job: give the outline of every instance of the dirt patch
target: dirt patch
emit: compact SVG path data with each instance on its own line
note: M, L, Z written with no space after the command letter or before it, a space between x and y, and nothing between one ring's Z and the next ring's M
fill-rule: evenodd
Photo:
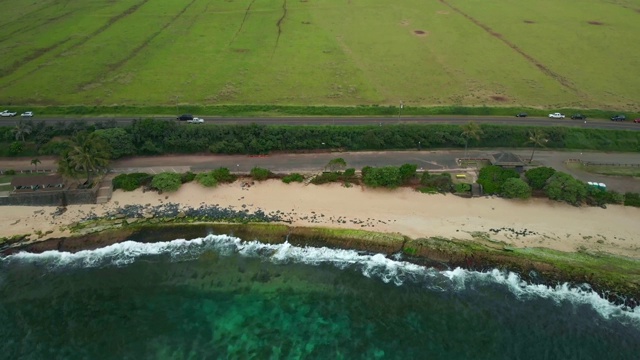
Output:
M238 53L245 53L249 52L249 49L232 49L233 52Z
M414 30L413 33L414 35L422 37L425 37L429 35L429 33L428 31L420 30Z
M408 26L410 23L410 21L405 19L401 21L400 24L402 26Z
M494 96L490 96L491 99L495 101L501 102L505 102L508 101L508 98L504 96L496 95L492 95Z
M442 15L447 15L450 13L447 11L438 11L435 13Z
M535 21L529 20L524 20L523 22L527 24L535 24Z
M588 24L592 25L596 25L599 26L604 25L604 23L596 21L588 21Z

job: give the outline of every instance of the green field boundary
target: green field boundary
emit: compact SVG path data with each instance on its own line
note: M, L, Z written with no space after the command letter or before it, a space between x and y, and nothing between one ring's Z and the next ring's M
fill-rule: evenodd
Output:
M235 116L262 117L313 116L434 116L450 115L471 116L508 116L512 117L523 112L535 117L547 117L549 113L560 112L568 117L579 113L593 119L607 119L616 114L626 114L628 121L640 117L640 113L619 110L581 109L564 108L558 109L542 109L518 107L475 107L453 106L415 107L384 106L370 105L348 106L314 106L252 105L188 105L168 106L63 106L25 106L7 106L3 108L14 112L34 111L37 117L48 116L74 117L78 116L117 117L132 117L174 116L178 114L188 113L198 116L210 116L231 117Z

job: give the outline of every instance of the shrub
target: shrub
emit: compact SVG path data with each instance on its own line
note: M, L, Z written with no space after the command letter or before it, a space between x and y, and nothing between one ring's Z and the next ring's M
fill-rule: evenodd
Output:
M216 169L211 171L212 174L219 183L230 183L234 182L237 178L237 176L233 175L228 168L222 167Z
M548 180L556 171L555 169L548 167L536 167L538 168L531 169L525 172L525 176L529 184L533 189L538 190L542 190L545 186Z
M564 201L574 205L579 205L586 199L587 191L586 184L577 180L570 175L562 172L557 172L548 180L548 184L545 186L545 190L549 199L560 201Z
M426 189L430 189L435 190L435 192L445 193L450 192L453 188L453 184L450 173L442 173L438 175L432 175L425 171L422 175L420 182ZM428 192L433 192L432 190Z
M250 176L255 180L260 181L268 179L271 174L271 172L267 169L257 167L253 167L250 172Z
M526 199L531 197L532 188L524 181L519 178L508 178L504 183L502 187L501 195L507 198L511 198Z
M187 172L182 174L181 175L181 181L183 184L186 183L190 182L194 180L196 176L196 174L190 171Z
M399 186L402 182L400 175L400 171L398 167L388 166L387 167L371 168L367 170L363 176L363 181L365 185L372 187L381 187L394 188Z
M12 169L10 169L6 171L5 170L4 175L15 175L16 173L16 171Z
M12 142L9 147L9 154L12 155L17 155L21 153L24 149L24 144L20 142Z
M339 180L340 176L337 172L325 172L313 178L311 181L314 185L318 185L331 182L335 182Z
M624 202L624 196L621 194L615 191L607 191L607 200L606 198L607 203L614 204L623 204Z
M291 183L292 182L302 182L304 181L304 177L301 174L297 173L293 173L284 177L283 177L282 181L287 184Z
M519 174L515 170L511 169L504 169L498 166L493 165L484 167L480 170L479 175L477 182L483 186L484 193L489 194L498 194L502 191L502 187L506 180L510 178L519 178Z
M168 172L164 172L154 176L151 182L151 186L156 189L162 192L173 192L178 190L182 184L181 179L181 175L176 173Z
M404 164L399 167L400 176L402 183L406 183L416 176L417 165L411 164Z
M213 172L207 172L205 173L200 173L195 176L195 180L200 184L206 187L215 187L218 183L218 181L214 175Z
M351 177L355 176L355 168L349 168L344 171L344 176L347 177Z
M627 206L640 207L640 193L636 193L628 192L624 194L624 205Z
M471 184L463 183L458 183L454 185L454 189L456 193L467 193L471 191Z
M130 174L121 174L116 176L112 181L112 185L114 190L119 189L126 191L132 191L138 188L142 185L147 182L151 179L151 175L144 173L132 173Z

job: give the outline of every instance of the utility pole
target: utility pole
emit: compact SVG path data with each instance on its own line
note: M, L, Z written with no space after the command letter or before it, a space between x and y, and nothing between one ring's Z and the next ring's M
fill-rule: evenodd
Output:
M400 101L400 104L398 116L398 121L400 122L401 115L401 111L403 108L403 103L404 102Z

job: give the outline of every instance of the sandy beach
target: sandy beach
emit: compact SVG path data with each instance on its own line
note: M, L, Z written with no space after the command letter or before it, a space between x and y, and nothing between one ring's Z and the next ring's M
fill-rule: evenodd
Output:
M4 225L0 231L1 237L40 232L50 232L45 238L68 236L69 232L61 228L77 221L92 212L100 216L128 204L154 205L176 203L190 207L197 207L204 204L254 211L260 209L266 212L279 211L289 214L294 226L312 226L350 228L403 234L413 238L439 236L447 238L472 239L472 233L481 232L515 247L544 247L569 252L584 248L640 259L640 224L640 208L610 206L606 209L594 207L578 207L542 199L522 201L486 197L467 199L451 195L429 195L402 188L394 190L370 189L357 186L348 188L338 184L321 185L285 184L276 179L247 186L239 181L232 184L225 184L213 189L205 188L195 183L184 184L176 193L161 194L139 190L132 192L115 191L110 202L102 205L71 205L64 214L53 218L54 207L34 207L10 206L0 207L0 215Z

